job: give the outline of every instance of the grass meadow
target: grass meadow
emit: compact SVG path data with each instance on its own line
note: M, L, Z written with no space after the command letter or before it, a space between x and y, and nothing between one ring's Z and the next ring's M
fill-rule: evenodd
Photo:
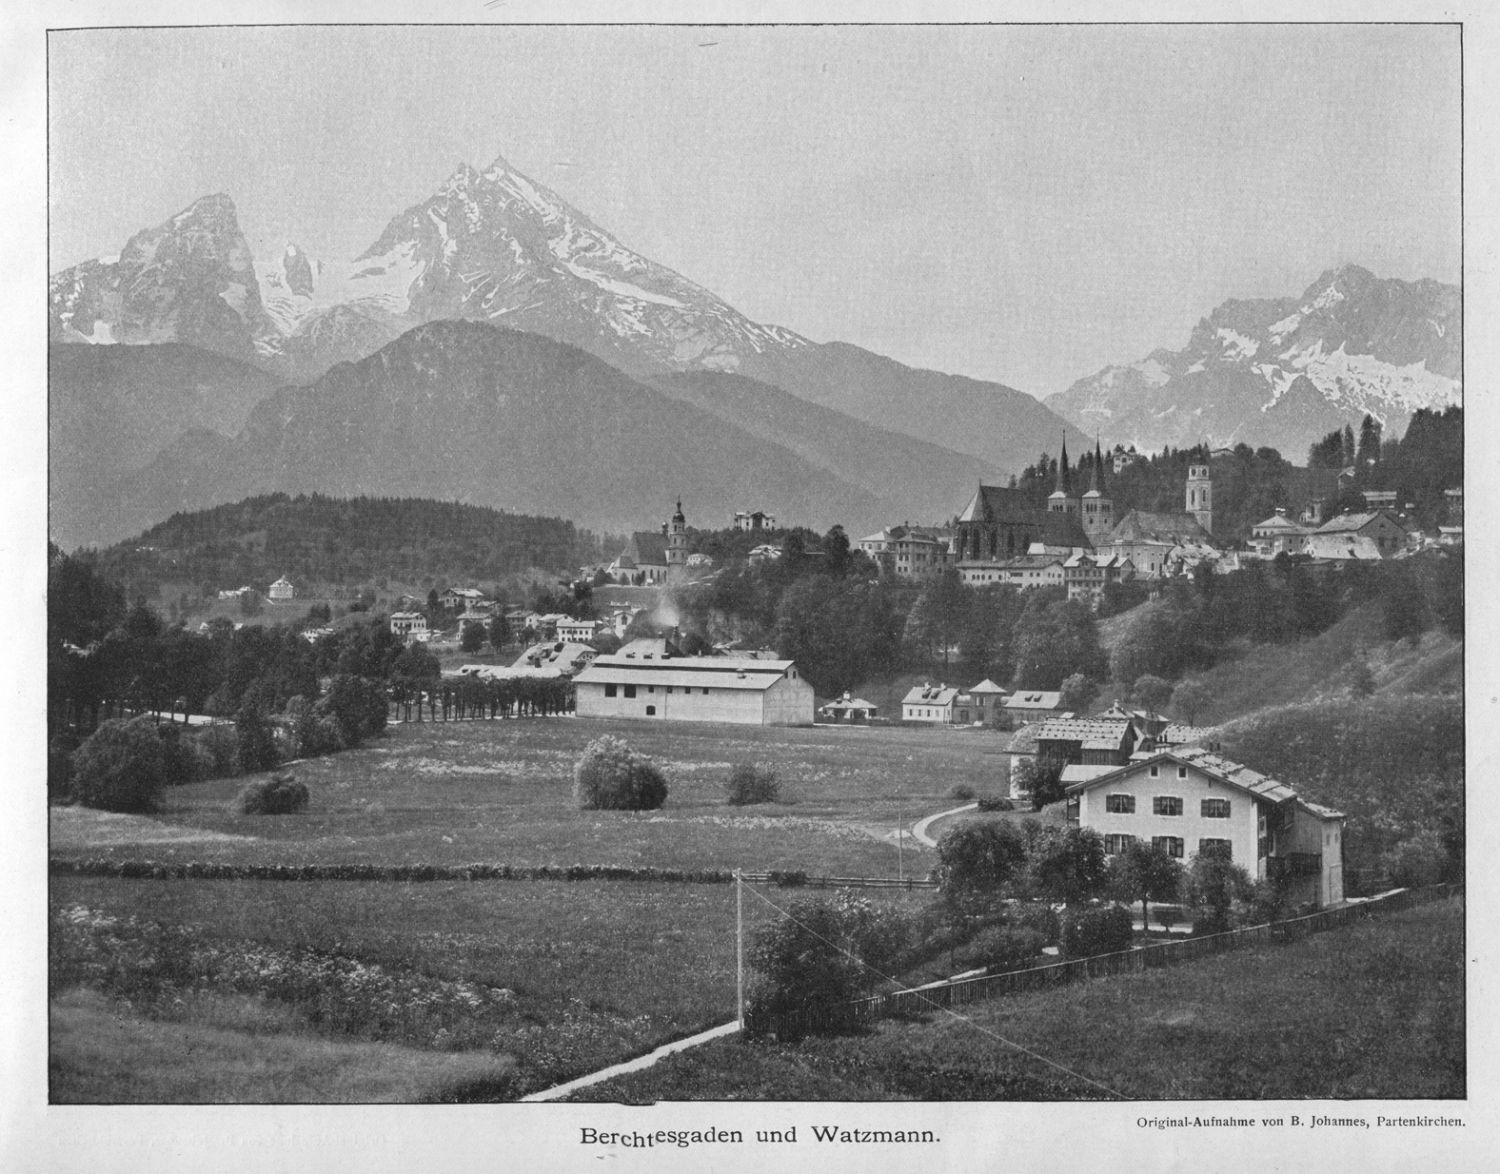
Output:
M943 1011L911 1021L884 1020L861 1034L784 1044L725 1040L667 1058L650 1069L580 1090L570 1100L641 1102L685 1100L1112 1100L1100 1084L1129 1100L1463 1098L1466 1089L1462 902L1429 905L1285 945L1267 944L1189 964L972 1004L957 1018ZM1076 1075L1023 1055L1005 1041L1013 1041Z
M124 879L57 875L51 878L53 1014L52 1097L54 1101L217 1100L256 1101L508 1098L560 1082L734 1017L735 893L731 885L585 881L379 882ZM221 780L172 789L166 813L151 819L61 808L52 811L54 857L214 861L219 863L621 865L889 876L898 871L895 825L955 805L946 792L957 783L996 790L1007 766L1000 736L975 731L738 729L541 719L399 725L367 747L293 766L312 794L307 813L277 817L237 815L230 802L244 780ZM658 813L579 812L571 799L571 769L585 743L605 732L618 734L662 765L672 790ZM777 773L785 802L735 809L723 799L729 768L746 761ZM923 875L935 858L906 837L902 864ZM747 929L773 915L765 904L746 898ZM324 1082L313 1075L339 1066L348 1078ZM891 898L912 907L931 897L920 893ZM780 904L796 892L767 889Z
M1003 791L1008 768L1004 734L984 730L858 729L773 729L553 718L399 725L363 748L299 763L291 768L312 794L307 813L271 818L233 813L230 802L244 780L222 779L171 789L163 816L144 821L57 808L53 813L52 855L275 863L611 865L802 870L817 874L894 877L898 871L896 827L954 805L947 792L961 782L982 793ZM606 732L620 736L663 767L671 789L664 809L639 813L578 811L571 797L572 768L586 743ZM725 803L724 787L731 766L744 761L772 770L782 785L781 803L735 808ZM906 836L904 865L924 875L934 859Z

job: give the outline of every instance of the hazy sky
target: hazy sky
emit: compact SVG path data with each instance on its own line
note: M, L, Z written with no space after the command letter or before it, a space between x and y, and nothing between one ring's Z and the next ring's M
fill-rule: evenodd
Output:
M817 340L845 339L915 365L995 379L1042 397L1103 366L1183 344L1195 321L1227 298L1299 294L1322 270L1352 260L1386 277L1460 279L1460 98L1456 26L1231 26L604 28L328 28L111 30L52 33L49 57L52 270L117 251L130 235L211 192L229 192L258 258L294 240L315 256L348 259L370 245L393 215L430 194L462 160L482 168L498 155L555 190L628 245L716 292L753 319L783 324Z

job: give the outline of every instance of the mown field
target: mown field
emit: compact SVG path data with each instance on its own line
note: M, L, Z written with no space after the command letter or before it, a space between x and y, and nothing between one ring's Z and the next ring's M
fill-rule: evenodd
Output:
M146 1100L180 1083L186 1099L288 1100L273 1055L380 1045L396 1067L373 1082L350 1079L334 1099L385 1099L386 1091L419 1089L423 1097L453 1094L464 1070L484 1058L508 1072L478 1092L501 1099L546 1087L735 1017L735 895L732 885L553 882L396 883L128 880L55 876L53 886L54 1101L96 1100L100 1071L134 1072L115 1091L115 1099ZM164 1035L215 1032L210 1053L228 1051L236 1038L247 1055L274 1036L268 1071L247 1071L236 1095L224 1098L225 1080L206 1081L197 1093L172 1070L183 1057L158 1042ZM109 1013L121 1021L119 1055L100 1057L108 1043L69 1028ZM767 905L746 898L747 934L774 915ZM912 909L924 896L899 894L891 902ZM766 895L782 905L787 892L771 888ZM132 1061L125 1049L138 1045L146 1049Z
M1045 1100L1132 1099L1463 1098L1466 1087L1462 903L1454 901L1430 905L1284 945L1264 945L1173 968L966 1005L961 1019L940 1010L914 1021L883 1021L864 1033L791 1045L728 1039L673 1056L647 1070L581 1090L571 1100L646 1103L661 1100ZM1019 1052L1013 1044L1044 1057L1060 1069Z
M290 768L312 793L304 814L274 818L233 813L230 803L244 780L218 780L171 789L165 814L150 820L104 817L70 808L53 811L53 856L296 863L455 864L493 862L520 865L610 864L686 868L798 869L821 874L894 877L899 870L896 827L955 804L947 795L960 782L982 794L1004 789L1008 768L1004 734L984 730L858 729L771 729L554 718L398 725L364 748L298 763ZM579 811L571 798L572 768L585 744L605 732L620 736L661 765L671 788L664 809L641 813ZM744 762L772 770L782 785L783 802L751 807L727 806L723 790L731 765ZM904 865L923 875L934 859L906 836Z

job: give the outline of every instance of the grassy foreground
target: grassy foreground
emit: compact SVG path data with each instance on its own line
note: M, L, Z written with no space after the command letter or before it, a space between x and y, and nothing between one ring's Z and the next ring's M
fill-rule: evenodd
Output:
M1079 1100L1108 1098L1101 1088L1017 1052L1008 1039L1130 1099L1462 1098L1466 1090L1462 905L1445 901L1289 944L1254 947L1201 962L969 1005L960 1020L940 1010L920 1022L882 1021L866 1034L785 1044L723 1041L671 1057L648 1070L582 1090L572 1100L643 1102L662 1100Z
M484 1052L439 1053L395 1045L343 1041L293 1034L266 1034L275 1013L249 999L219 1001L198 1008L194 1020L169 1022L137 1018L95 992L76 990L53 1002L50 1018L52 1043L49 1078L52 1103L74 1104L259 1102L264 1103L354 1103L439 1101L474 1095L477 1090L509 1087L513 1066L507 1059Z
M277 1057L318 1068L353 1044L384 1046L388 1051L347 1052L344 1059L364 1074L349 1090L352 1099L439 1099L478 1056L506 1068L506 1076L479 1082L478 1096L506 1099L576 1077L733 1018L735 1001L735 894L731 885L564 882L397 883L128 880L58 876L52 882L53 1099L175 1100L179 1086L191 1100L302 1101L304 1089L279 1075ZM83 1023L106 1012L129 1026L94 1037ZM775 914L763 902L746 898L747 934ZM913 909L926 895L892 894L891 903ZM202 1059L202 1087L187 1077ZM189 1053L172 1047L173 1040L195 1040ZM264 1048L263 1070L248 1060ZM393 1067L379 1081L382 1054ZM783 905L786 894L770 888L770 898Z
M218 780L171 789L166 814L149 820L62 809L53 811L52 855L269 863L459 864L485 862L530 865L605 864L689 868L799 869L822 874L893 877L898 871L895 827L952 804L947 792L962 782L981 794L1001 790L1008 768L1004 734L981 730L837 729L774 729L553 718L397 726L367 747L297 764L291 768L312 794L304 814L272 818L232 813L231 801L244 779ZM671 787L666 806L656 813L581 812L571 798L571 771L586 742L606 733L617 734L661 765ZM784 802L747 808L728 807L723 792L730 767L749 762L773 771L781 782ZM907 837L905 866L922 874L934 861Z

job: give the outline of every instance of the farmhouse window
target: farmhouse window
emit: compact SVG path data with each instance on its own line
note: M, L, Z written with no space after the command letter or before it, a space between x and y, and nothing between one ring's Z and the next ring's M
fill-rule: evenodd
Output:
M617 697L617 685L613 683L605 684L604 695L607 697Z
M703 687L701 691L703 695L709 695L709 687Z
M665 691L667 695L671 695L673 691L673 687L667 686Z
M1109 834L1104 837L1105 855L1117 855L1123 853L1131 843L1135 842L1135 837L1127 834Z
M654 686L648 686L648 693L653 694L655 691Z
M1183 766L1178 767L1177 777L1180 779L1187 779L1187 768Z
M1152 766L1149 773L1151 778L1155 778L1159 777L1159 768L1156 766Z
M624 687L624 696L627 698L632 698L636 697L636 686L633 684L626 684Z
M1201 801L1200 815L1204 818L1226 819L1230 817L1231 811L1231 801L1227 799L1211 798L1206 798Z
M1155 796L1153 802L1153 814L1160 816L1181 816L1183 812L1183 801L1181 797L1175 796Z
M1198 844L1198 851L1200 855L1216 851L1225 859L1232 859L1232 843L1230 839L1216 838L1201 838Z
M1106 798L1106 812L1111 813L1132 814L1135 810L1135 796L1128 794L1108 794Z
M1184 854L1184 842L1181 837L1167 836L1157 836L1152 839L1153 847L1165 850L1172 858L1182 858Z
M647 716L654 716L656 713L656 706L652 705L647 705L645 708L645 712Z

